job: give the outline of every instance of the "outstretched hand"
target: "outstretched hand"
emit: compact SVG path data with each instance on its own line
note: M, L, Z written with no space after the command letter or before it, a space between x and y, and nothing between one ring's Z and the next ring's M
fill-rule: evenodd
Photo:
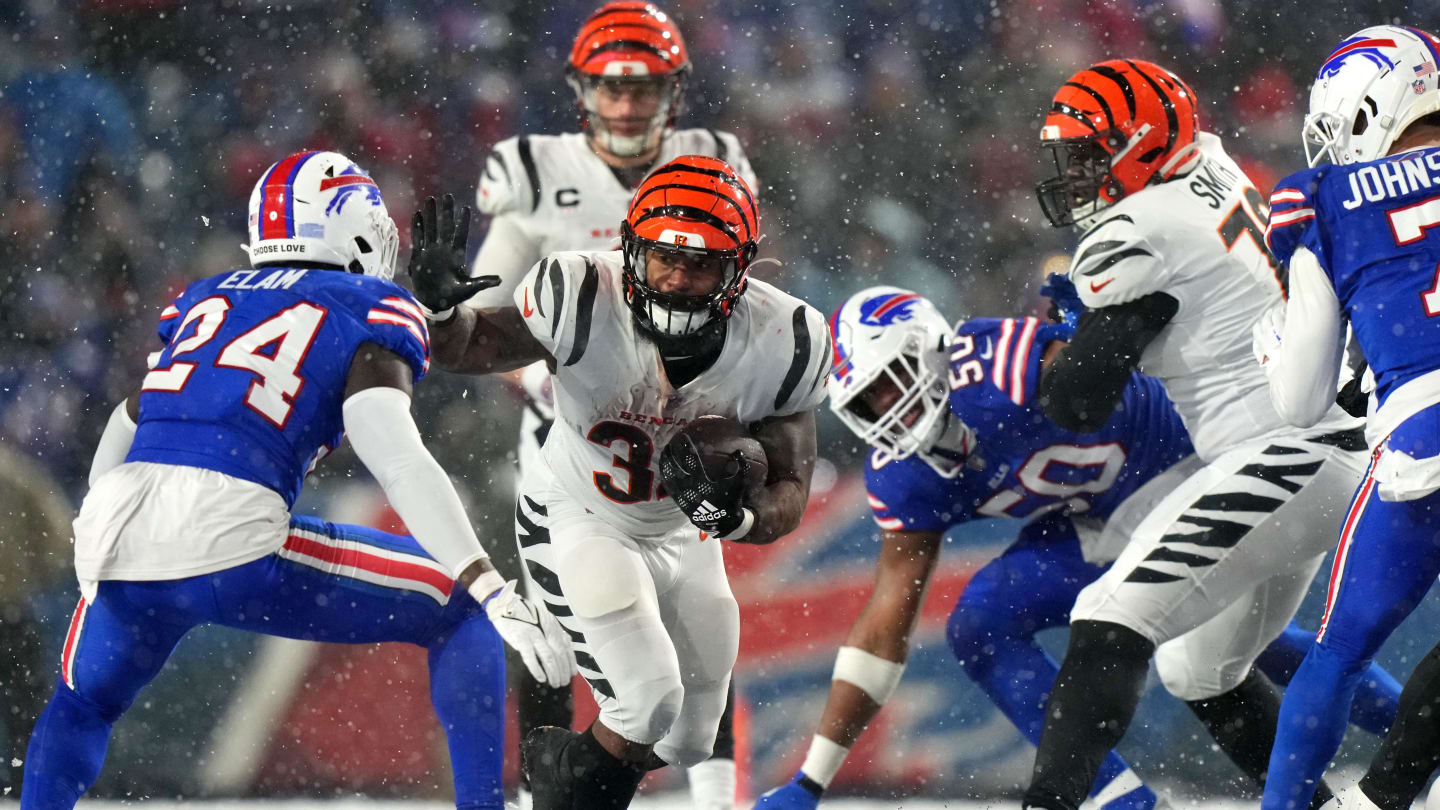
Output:
M501 284L500 277L493 275L471 277L466 273L465 257L471 213L469 205L462 207L457 218L454 195L445 194L439 203L434 196L426 197L422 209L416 211L412 220L411 253L408 267L417 300L439 317L483 290Z

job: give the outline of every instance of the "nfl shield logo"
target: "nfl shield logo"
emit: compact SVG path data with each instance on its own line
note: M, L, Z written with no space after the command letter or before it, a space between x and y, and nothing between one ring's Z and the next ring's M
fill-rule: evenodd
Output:
M1412 88L1415 94L1422 95L1425 91L1425 83L1424 79L1417 79L1412 82Z

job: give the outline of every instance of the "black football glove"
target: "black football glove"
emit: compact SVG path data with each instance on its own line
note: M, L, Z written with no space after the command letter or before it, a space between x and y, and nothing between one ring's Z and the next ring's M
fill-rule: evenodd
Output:
M671 440L661 452L659 470L666 491L694 526L711 535L726 536L740 527L744 519L742 503L746 487L747 461L739 451L734 452L726 466L726 476L713 480L704 467L698 449L690 436L681 433Z
M455 201L452 195L446 194L438 205L435 196L426 197L422 210L416 211L412 220L411 253L408 268L416 299L434 313L442 313L464 302L480 291L501 284L500 277L493 275L470 277L466 271L465 256L471 210L468 206L462 207L457 221Z

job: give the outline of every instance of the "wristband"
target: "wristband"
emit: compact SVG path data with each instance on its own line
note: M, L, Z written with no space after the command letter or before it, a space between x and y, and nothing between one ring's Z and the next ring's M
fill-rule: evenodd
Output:
M736 529L729 534L718 536L717 539L724 540L737 540L747 535L753 527L756 521L756 517L754 512L748 508L742 508L742 522Z
M458 307L451 307L444 310L427 314L427 318L432 326L443 327L448 325L455 320L458 314Z
M507 582L499 572L492 569L487 571L470 584L467 590L474 600L482 605L497 594L504 588Z

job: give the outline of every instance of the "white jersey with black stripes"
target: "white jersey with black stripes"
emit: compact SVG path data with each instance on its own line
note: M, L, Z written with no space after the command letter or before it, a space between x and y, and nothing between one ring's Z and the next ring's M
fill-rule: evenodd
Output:
M1218 136L1201 132L1198 137L1202 158L1197 168L1182 177L1147 188L1106 209L1081 237L1069 274L1087 308L1121 305L1155 292L1163 292L1178 301L1177 314L1141 354L1140 371L1162 380L1202 459L1209 460L1250 439L1294 432L1273 407L1265 374L1251 356L1251 327L1281 294L1273 261L1264 247L1264 228L1269 209L1244 172L1225 152ZM1336 407L1317 428L1336 429L1357 424Z
M824 400L832 348L824 317L817 310L765 282L750 279L729 320L723 346L713 366L677 389L667 379L656 345L638 332L623 293L621 252L559 252L540 261L515 289L514 300L532 334L553 355L556 419L542 451L543 474L588 511L635 540L661 542L689 522L663 491L658 473L658 452L686 422L705 414L728 416L746 424L811 410Z
M559 251L615 249L634 188L622 183L612 168L596 155L583 132L556 135L529 135L509 138L497 144L488 157L477 190L477 209L494 218L472 268L472 275L499 275L503 284L477 295L472 306L505 306L523 274L542 257ZM699 128L672 131L663 139L654 167L681 156L695 154L717 157L731 164L757 194L756 179L739 140L731 133Z

